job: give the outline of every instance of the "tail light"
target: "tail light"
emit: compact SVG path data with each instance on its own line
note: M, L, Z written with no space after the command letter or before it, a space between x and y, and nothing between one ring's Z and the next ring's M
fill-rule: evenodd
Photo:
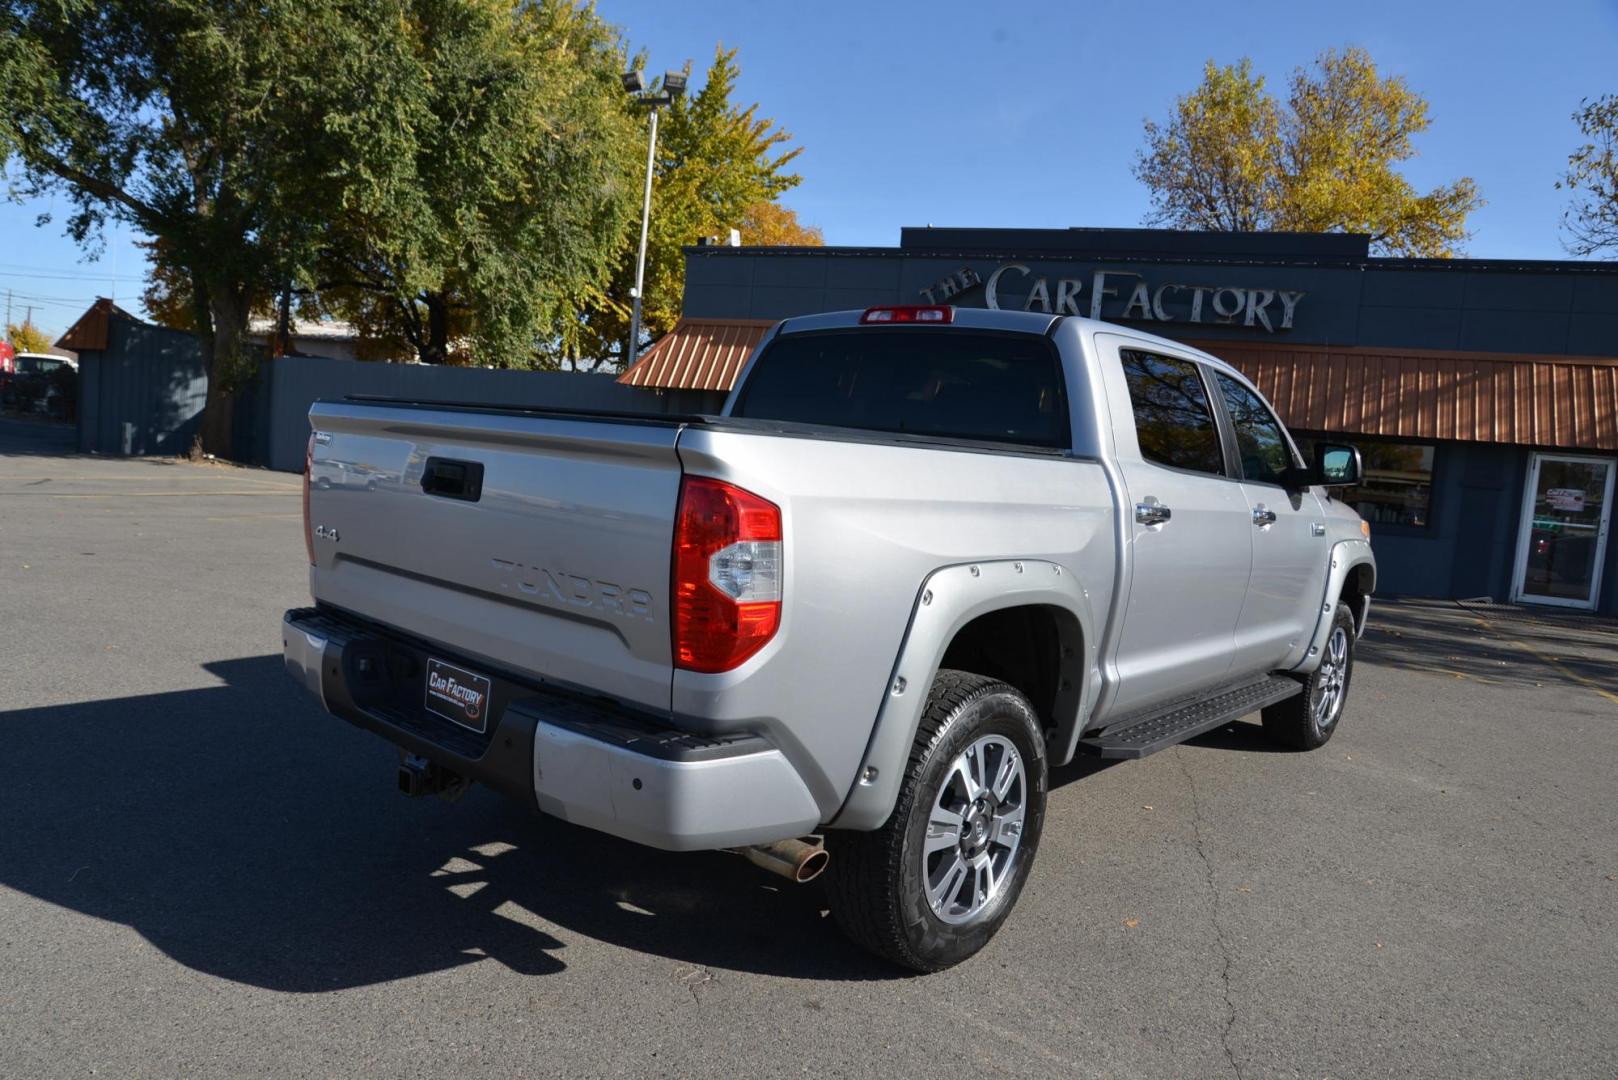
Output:
M894 324L911 323L934 324L948 324L952 322L954 308L947 305L884 306L868 308L862 315L860 320L861 324Z
M782 523L778 506L734 485L709 478L687 476L682 484L674 538L672 593L674 597L673 640L675 666L688 670L711 673L732 670L759 651L776 634L781 618L783 566Z
M302 496L303 525L309 563L313 566L316 562L310 513L310 495L312 460L315 444L315 435L311 431L306 447L306 457L303 475Z

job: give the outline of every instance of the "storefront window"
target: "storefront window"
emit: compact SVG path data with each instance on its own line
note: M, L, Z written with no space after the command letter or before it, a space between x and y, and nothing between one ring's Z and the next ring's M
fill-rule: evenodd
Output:
M1430 445L1357 441L1363 464L1363 479L1359 485L1332 489L1333 496L1354 507L1368 523L1426 527L1429 523L1434 447ZM1298 440L1307 460L1312 460L1314 439L1304 438ZM1353 436L1338 436L1343 439L1354 442Z

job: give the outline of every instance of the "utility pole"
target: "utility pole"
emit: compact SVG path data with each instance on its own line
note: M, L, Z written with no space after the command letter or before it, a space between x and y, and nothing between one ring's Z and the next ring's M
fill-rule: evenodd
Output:
M650 127L646 179L643 198L642 226L636 268L635 284L632 294L632 319L625 357L625 369L636 361L644 286L644 274L649 228L650 205L653 182L659 109L670 105L686 90L686 76L681 72L667 71L664 76L660 93L647 92L639 69L625 73L621 80L625 91L631 95L634 105L650 110Z
M658 110L655 106L650 108L650 132L646 175L644 191L642 224L634 287L631 325L625 362L626 369L635 362L640 329L645 265L649 228L649 219L654 170L658 120Z
M11 323L12 311L12 289L7 289L6 316L6 325L8 328Z

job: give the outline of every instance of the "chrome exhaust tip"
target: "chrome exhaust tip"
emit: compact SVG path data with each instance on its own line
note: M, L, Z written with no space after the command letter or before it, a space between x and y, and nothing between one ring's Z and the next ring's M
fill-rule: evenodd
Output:
M825 870L829 862L829 855L822 843L810 843L797 839L788 839L764 845L756 845L741 849L740 853L756 866L800 884L813 880Z

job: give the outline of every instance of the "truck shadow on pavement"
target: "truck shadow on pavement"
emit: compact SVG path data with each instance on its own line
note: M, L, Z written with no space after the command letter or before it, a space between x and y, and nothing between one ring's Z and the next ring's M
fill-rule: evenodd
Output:
M665 854L539 816L478 788L454 806L432 798L408 802L393 791L395 752L379 740L320 713L285 677L278 654L205 665L223 686L0 713L7 777L0 791L0 884L73 911L127 925L178 962L210 975L283 992L316 992L373 984L491 959L523 974L544 975L566 968L566 945L555 933L579 935L674 961L675 966L708 965L802 978L873 979L903 974L854 949L824 914L820 888L779 882L731 854Z

